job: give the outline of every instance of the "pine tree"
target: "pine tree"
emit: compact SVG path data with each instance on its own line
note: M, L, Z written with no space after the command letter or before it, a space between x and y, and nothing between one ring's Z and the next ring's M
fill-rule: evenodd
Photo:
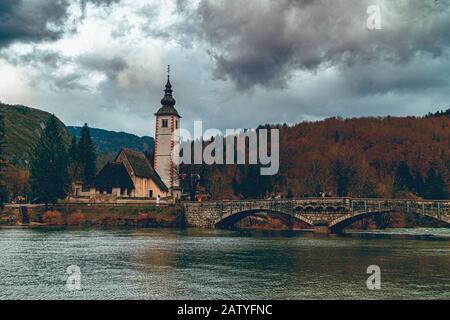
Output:
M72 162L78 162L79 159L78 144L76 137L73 137L68 151L69 161Z
M322 190L322 186L319 184L317 184L314 189L314 193L313 196L315 197L319 197L321 196L323 191Z
M295 198L294 197L294 196L293 192L291 188L288 188L287 196L285 196L289 199Z
M239 183L238 182L236 176L233 176L232 181L232 186L233 194L235 195L239 195L240 193Z
M81 135L78 146L79 162L80 160L83 181L85 185L89 186L92 184L96 174L96 166L97 156L95 147L91 137L89 128L87 124L85 124L81 131Z
M5 134L4 115L3 108L1 108L0 111L0 209L4 208L3 207L4 202L6 202L7 198L6 189L5 191L4 171L6 166L5 151Z
M80 158L78 144L76 137L73 137L68 152L69 166L69 170L71 178L72 181L76 180L79 178Z
M348 188L350 180L349 174L348 174L347 170L341 160L336 160L334 168L334 172L336 180L336 193L338 197L344 197L348 195Z
M420 171L416 171L416 173L414 179L414 190L416 193L418 195L422 197L426 197L425 183L421 174Z
M66 148L63 140L62 131L57 121L56 117L52 115L47 122L43 133L34 152L33 158L30 165L30 180L33 195L46 204L52 203L56 203L58 199L65 198L69 189L68 156Z
M425 183L427 196L428 199L440 200L444 200L448 198L448 193L446 184L444 178L442 174L437 172L434 168L430 167L427 173L427 178Z
M401 161L397 168L395 173L394 186L393 190L395 196L399 196L403 192L407 191L411 191L413 188L413 181L408 164L404 161Z

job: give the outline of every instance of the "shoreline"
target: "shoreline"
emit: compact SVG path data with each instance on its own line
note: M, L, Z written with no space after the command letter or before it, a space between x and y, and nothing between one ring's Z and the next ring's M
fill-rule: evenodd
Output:
M56 227L146 227L186 227L186 223L183 210L180 206L158 206L150 205L142 206L112 205L97 206L75 205L58 204L46 207L42 206L28 207L24 211L19 207L8 207L0 214L0 227L5 226L15 226L23 228Z
M160 226L143 227L141 226L86 226L46 225L40 224L35 226L25 225L16 225L12 226L0 225L0 231L24 230L42 232L59 232L63 233L78 232L90 232L107 231L111 232L130 231L159 231L188 233L201 235L228 234L233 237L238 236L246 238L276 238L280 237L285 238L292 238L292 237L316 239L326 239L332 241L339 239L350 239L359 241L372 240L416 241L439 242L450 242L450 232L449 228L392 228L384 230L348 230L337 234L329 233L327 234L317 233L309 229L296 230L258 229L251 228L237 229L208 229L185 226L186 227ZM440 230L449 230L448 234L442 234Z

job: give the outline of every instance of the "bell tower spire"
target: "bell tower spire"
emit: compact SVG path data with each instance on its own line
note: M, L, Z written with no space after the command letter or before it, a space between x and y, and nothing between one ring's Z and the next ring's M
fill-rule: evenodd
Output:
M167 71L167 82L164 91L164 95L161 101L161 107L155 114L156 118L154 158L154 168L168 188L172 190L172 192L179 190L180 183L178 174L179 174L178 166L173 163L171 159L171 156L174 149L180 142L178 131L180 127L180 121L181 117L176 109L175 110L176 101L173 96L173 91L170 79L171 68L168 64Z
M165 96L168 95L168 96L172 96L172 86L170 82L170 65L168 65L167 72L167 82L165 88L166 88L165 91Z

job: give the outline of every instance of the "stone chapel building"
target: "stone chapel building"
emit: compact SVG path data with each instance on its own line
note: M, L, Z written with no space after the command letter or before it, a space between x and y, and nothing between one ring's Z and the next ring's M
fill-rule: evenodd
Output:
M161 106L155 114L156 119L155 126L154 168L150 163L146 155L141 152L124 148L119 152L114 161L107 163L97 175L92 186L88 192L83 192L81 186L74 185L74 195L84 197L89 196L92 200L99 199L112 201L122 198L155 199L156 197L178 199L181 195L179 175L179 167L171 161L171 154L176 145L180 143L180 136L175 134L180 125L181 117L175 107L176 102L174 97L169 74L161 102Z

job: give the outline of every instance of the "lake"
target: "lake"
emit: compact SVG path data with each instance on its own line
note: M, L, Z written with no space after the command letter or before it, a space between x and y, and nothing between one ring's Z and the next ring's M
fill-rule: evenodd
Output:
M320 235L309 232L291 232L153 229L101 230L2 228L0 232L0 299L450 299L450 229L414 229L362 232L340 235ZM72 265L79 266L81 273L81 290L69 291L66 286L67 268ZM369 290L366 285L367 267L377 265L381 270L381 290Z

